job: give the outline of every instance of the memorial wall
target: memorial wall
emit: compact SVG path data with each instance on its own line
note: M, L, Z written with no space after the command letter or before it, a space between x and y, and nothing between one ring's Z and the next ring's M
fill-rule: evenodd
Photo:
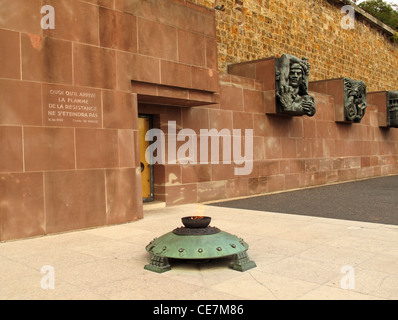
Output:
M214 10L209 1L138 0L0 0L0 240L5 241L81 229L129 222L144 218L142 173L143 165L139 121L142 115L149 118L158 138L157 162L152 167L152 199L166 202L168 206L254 195L398 173L397 84L398 50L382 29L358 18L355 30L341 29L341 3L329 1L224 1L225 11ZM202 141L214 132L219 141L207 140L206 149ZM311 10L313 18L305 18Z
M311 63L311 81L345 77L354 79L359 78L366 83L371 91L388 90L396 90L396 72L398 65L397 43L390 41L394 31L386 26L380 27L381 21L376 22L368 14L347 0L231 0L192 0L213 9L215 2L222 6L224 10L216 10L217 37L219 56L219 67L221 72L226 72L230 64L277 56L287 53L299 57L307 57ZM355 11L341 10L346 5L352 5ZM350 13L354 19L350 21Z

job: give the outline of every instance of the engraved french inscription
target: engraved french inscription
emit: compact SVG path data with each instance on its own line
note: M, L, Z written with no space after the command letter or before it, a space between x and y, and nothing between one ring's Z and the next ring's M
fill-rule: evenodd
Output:
M101 94L100 90L75 87L70 87L50 85L43 85L43 113L44 125L50 126L71 127L88 127L97 128L102 126Z

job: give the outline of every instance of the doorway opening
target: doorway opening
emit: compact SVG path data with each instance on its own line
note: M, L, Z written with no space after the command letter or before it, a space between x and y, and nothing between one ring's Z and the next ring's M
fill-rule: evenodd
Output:
M154 170L153 166L147 160L145 155L147 150L150 145L150 142L145 140L146 133L153 128L153 115L139 114L138 118L139 130L139 135L140 157L141 172L142 190L143 203L154 201Z

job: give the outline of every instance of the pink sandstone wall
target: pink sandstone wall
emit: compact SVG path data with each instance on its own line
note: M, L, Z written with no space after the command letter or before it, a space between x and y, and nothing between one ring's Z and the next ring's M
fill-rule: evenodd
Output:
M177 1L71 0L1 0L0 12L0 241L133 221L143 217L139 152L138 143L137 96L131 92L131 81L162 84L162 90L184 87L190 93L185 102L197 104L201 93L206 97L206 90L218 91L218 81L214 14L207 9ZM55 8L55 29L42 30L40 22L43 16L41 9L46 4ZM78 111L66 109L66 105L91 107L86 115L66 113ZM84 99L83 103L67 99Z
M201 128L231 129L254 129L254 164L252 173L247 176L236 176L234 172L235 164L185 165L172 165L160 166L155 177L156 190L155 194L159 200L165 200L168 205L176 205L197 202L203 202L328 184L398 173L398 129L380 127L381 120L379 106L370 101L365 117L360 124L335 123L334 97L320 93L310 92L316 99L317 113L313 118L305 117L288 117L266 114L267 104L263 89L263 83L253 79L225 74L220 76L220 103L205 107L198 107L190 109L149 106L142 107L142 111L158 115L163 127L171 119L176 120L179 128L193 128L198 135Z
M379 106L369 105L367 113L361 124L346 125L334 122L333 96L313 92L317 103L317 113L314 118L302 117L288 118L265 114L267 104L264 83L255 79L219 73L217 65L217 49L214 12L186 1L158 0L145 1L127 0L17 0L2 0L0 10L0 164L0 240L4 241L98 226L134 221L143 217L137 119L139 113L154 114L155 126L167 132L167 121L176 121L178 129L189 128L198 133L200 129L253 129L255 145L252 174L239 177L234 174L234 165L213 164L181 165L155 165L155 198L171 205L209 201L397 173L398 130L379 127ZM55 30L40 29L41 5L51 4L57 13ZM69 113L76 110L61 109L61 103L88 107L87 116Z

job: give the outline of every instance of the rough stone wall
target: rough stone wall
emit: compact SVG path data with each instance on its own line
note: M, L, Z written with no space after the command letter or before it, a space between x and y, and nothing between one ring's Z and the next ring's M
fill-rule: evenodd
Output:
M388 90L397 90L398 44L392 43L386 35L373 26L356 15L355 29L345 31L341 26L341 20L345 16L341 11L342 4L324 0L220 0L219 3L225 5L225 12L216 11L217 27L217 37L219 53L219 70L226 73L228 64L281 55L287 53L301 57L308 57L312 66L310 81L346 77L366 81L369 91ZM215 1L203 0L192 0L192 2L213 8Z

